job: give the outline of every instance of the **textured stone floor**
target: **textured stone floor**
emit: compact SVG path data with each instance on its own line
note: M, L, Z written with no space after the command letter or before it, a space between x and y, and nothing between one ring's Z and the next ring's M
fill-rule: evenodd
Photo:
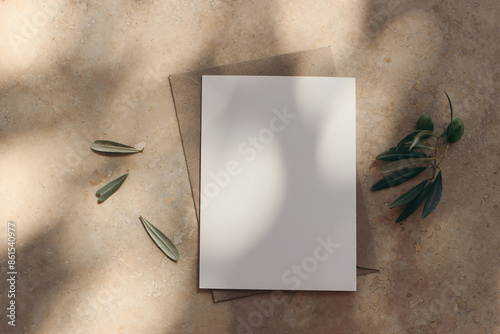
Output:
M496 0L468 1L421 0L265 1L89 1L77 0L13 1L0 1L0 264L0 333L455 333L500 333L500 213L499 64L499 5ZM359 277L357 293L292 293L257 296L213 305L210 292L197 290L198 230L168 79L169 74L331 45L339 76L357 77L358 165L381 268L380 273ZM449 118L445 89L454 102L455 115L464 119L467 129L461 141L451 147L443 164L444 193L437 210L424 220L413 217L400 226L393 223L399 212L387 207L407 186L371 194L370 187L380 176L374 157L412 129L421 113L428 112L442 129ZM16 222L16 328L8 327L7 222ZM152 243L138 220L140 213L171 237L182 253L178 263L171 262ZM113 158L92 153L88 147L95 138L145 145L143 154ZM122 189L101 205L97 205L95 190L129 170L130 174Z

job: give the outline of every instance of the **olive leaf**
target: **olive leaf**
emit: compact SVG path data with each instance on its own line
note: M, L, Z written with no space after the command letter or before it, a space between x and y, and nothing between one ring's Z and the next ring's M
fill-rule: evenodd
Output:
M425 180L395 200L390 206L391 209L397 207L410 203L412 200L416 198L425 187L428 180Z
M440 170L438 175L429 187L430 189L424 204L424 207L421 218L426 218L437 206L440 200L442 193L442 175Z
M121 186L129 174L127 173L110 182L101 188L96 192L96 196L99 196L98 201L99 203L103 202L118 190Z
M434 136L436 137L436 135L431 131L426 130L422 130L421 132L416 135L409 149L411 150L414 146L418 144L421 139L425 136Z
M397 145L395 150L399 150L402 146L403 145L409 142L412 142L417 135L424 130L415 130L413 131L402 139Z
M427 169L427 167L416 167L414 168L407 168L388 175L384 177L384 178L380 180L372 187L372 191L376 191L396 186L415 177Z
M425 199L430 188L431 187L427 186L417 195L417 197L410 202L401 213L396 220L395 223L398 223L403 221L406 219L417 210Z
M167 238L164 234L148 221L141 216L139 218L141 222L150 236L153 240L164 253L170 258L176 262L179 258L179 254L178 250L171 240Z
M424 153L418 151L398 150L389 150L379 154L376 158L376 160L390 161L394 161L413 158L427 158L428 156Z
M401 146L398 151L404 151L404 150L408 151L412 151L420 149L429 149L433 150L435 148L419 144L415 145L410 149L411 144L405 144ZM393 147L392 147L388 150L394 151L398 150L396 146Z
M95 140L91 145L91 149L95 151L104 153L123 154L128 154L142 152L144 149L139 150L134 147L108 140Z
M383 167L380 172L383 173L387 173L396 171L409 167L426 163L433 159L429 158L409 158L411 159L398 160L390 163Z

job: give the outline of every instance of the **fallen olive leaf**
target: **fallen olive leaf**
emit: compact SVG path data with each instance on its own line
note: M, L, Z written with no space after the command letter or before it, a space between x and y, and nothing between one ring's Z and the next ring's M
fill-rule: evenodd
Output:
M139 218L148 233L153 240L164 253L170 258L176 262L179 258L179 253L176 247L171 240L167 238L164 234L144 218L141 215Z
M142 152L144 149L139 150L134 147L115 142L106 140L96 140L91 145L91 149L95 151L105 153L124 154L128 154Z
M99 203L103 202L119 189L129 174L127 173L110 182L101 188L96 192L96 196L99 196L98 201Z

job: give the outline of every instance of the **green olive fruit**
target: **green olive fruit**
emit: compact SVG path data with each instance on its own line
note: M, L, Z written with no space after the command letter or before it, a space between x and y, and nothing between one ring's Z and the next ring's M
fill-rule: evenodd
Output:
M462 136L464 132L464 123L461 118L455 118L449 125L446 132L447 140L448 142L453 143L457 142Z
M430 116L426 113L421 116L420 117L417 122L417 126L416 129L419 130L424 130L433 131L434 129L434 127L433 122Z
M424 130L433 131L434 127L433 122L430 116L426 113L421 116L420 117L417 122L417 126L416 129L419 130ZM426 135L421 137L423 138L421 139L426 139L430 137L430 135Z

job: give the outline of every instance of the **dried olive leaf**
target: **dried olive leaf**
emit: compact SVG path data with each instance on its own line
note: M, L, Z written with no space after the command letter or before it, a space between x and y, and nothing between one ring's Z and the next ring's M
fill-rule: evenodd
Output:
M140 150L134 147L119 143L111 141L105 140L96 140L91 145L91 149L95 151L105 153L124 154L128 154L142 152L143 149Z
M179 254L178 250L171 240L167 238L164 234L148 221L141 216L139 218L148 233L153 240L164 253L170 258L176 262L179 258Z
M110 182L101 188L96 192L96 196L99 196L98 201L99 203L103 202L119 189L129 174L127 173Z

